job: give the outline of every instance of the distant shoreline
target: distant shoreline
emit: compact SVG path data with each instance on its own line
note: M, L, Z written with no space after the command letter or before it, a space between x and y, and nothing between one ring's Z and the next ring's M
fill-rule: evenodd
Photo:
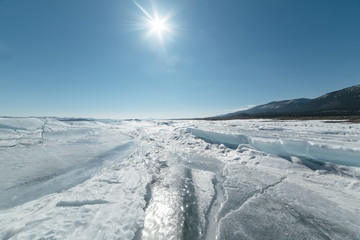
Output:
M346 122L355 123L360 123L360 118L359 114L354 116L252 116L241 118L223 118L219 117L213 118L198 118L180 119L177 120L201 120L214 121L235 120L241 120L262 119L267 119L284 121L287 120L305 120L303 121L310 120L327 120L331 121L331 123L337 122L341 122L346 123Z

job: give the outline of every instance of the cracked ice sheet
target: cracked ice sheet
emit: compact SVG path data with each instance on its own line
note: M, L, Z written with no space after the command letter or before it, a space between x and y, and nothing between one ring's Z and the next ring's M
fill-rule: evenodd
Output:
M244 134L257 137L269 142L276 142L280 138L286 138L290 141L309 140L336 147L319 149L322 156L326 156L329 149L349 149L350 152L359 150L360 125L352 124L327 124L319 121L297 122L275 122L259 120L254 122L244 121L206 122L197 125L189 126L201 129L200 138L205 135L205 141L210 140L205 148L212 151L211 156L216 155L226 163L224 170L225 181L223 187L226 195L226 199L219 213L220 222L218 228L218 239L318 239L357 239L360 231L360 195L359 168L323 163L314 163L290 155L286 157L276 155L273 146L256 150L256 146L252 146L243 142ZM232 150L220 144L224 140L231 146L237 136L241 136L239 146L236 150ZM359 161L358 155L347 154L345 150L343 156L344 161L348 156L354 161ZM272 190L274 194L269 195Z
M0 169L3 169L0 175L0 209L8 208L45 195L65 190L88 179L91 175L96 173L103 165L121 158L133 145L130 137L122 133L121 129L114 129L111 125L105 126L101 123L86 122L82 123L65 123L52 119L44 121L28 119L29 123L25 125L26 119L16 120L12 127L21 127L20 123L24 124L28 130L38 132L38 128L43 127L46 121L43 134L38 134L39 139L36 143L29 145L17 145L14 147L0 149ZM6 119L8 125L10 125L10 119Z
M218 228L218 239L332 239L356 239L360 231L360 221L359 188L348 191L344 186L351 185L352 180L337 176L312 174L311 172L297 170L293 172L280 172L261 167L251 167L228 163L225 168L226 179L224 185L226 200L219 214L220 222Z
M174 204L172 209L177 211L172 214L156 215L160 219L172 219L180 223L184 217L179 209L183 201L171 195L173 190L178 194L182 187L166 179L166 173L175 170L177 165L192 169L198 211L203 213L208 204L213 191L210 181L212 173L220 172L224 180L222 186L225 196L219 208L218 223L213 225L219 237L259 239L269 238L282 239L324 238L335 239L356 239L360 232L359 226L360 206L360 175L359 168L327 164L304 163L302 159L291 156L283 157L256 149L248 144L243 144L236 149L228 148L221 144L212 144L204 141L187 132L187 128L196 128L204 131L225 134L252 134L258 137L273 138L286 136L327 143L336 143L353 150L359 146L359 125L334 123L328 124L318 121L292 121L276 122L258 120L254 121L231 121L213 122L191 121L133 121L124 123L84 122L75 123L71 126L54 122L75 145L88 142L82 129L89 128L99 137L98 131L118 131L132 136L137 147L135 153L103 168L99 168L90 179L60 193L54 193L9 209L0 211L0 237L22 239L32 236L36 238L82 239L132 239L136 230L146 226L145 207L146 186L155 178L165 178L150 200L156 206L165 201L160 195L168 196ZM174 233L169 238L181 237L181 224L158 225ZM52 139L56 142L66 140L50 130L56 128L49 125L48 134L53 133ZM209 239L216 239L214 234L203 234ZM202 171L210 171L199 180ZM209 193L202 195L199 191L208 189ZM182 171L178 171L179 179L184 178ZM166 167L167 171L159 171L159 166ZM193 159L188 156L202 156Z
M359 215L355 214L348 209L339 208L336 203L328 200L322 193L318 193L311 190L305 189L298 185L292 184L285 180L285 181L267 190L262 194L255 195L250 198L240 207L229 214L220 222L219 239L241 239L245 238L258 239L357 239L359 232Z
M134 131L131 126L124 128L121 123L83 122L60 122L54 119L48 119L41 141L28 145L18 145L14 147L0 149L1 180L0 187L1 204L0 217L0 239L37 239L41 238L54 239L131 239L138 227L142 224L144 213L146 185L151 181L153 165L146 161L142 152L137 150L130 137L124 132ZM45 122L22 118L22 122L30 121L26 126L28 131L36 132L37 136L42 137L38 133L40 124L30 128L35 123ZM13 125L19 126L18 118Z
M144 218L144 213L143 209L145 205L144 196L146 192L146 186L151 180L150 168L142 158L143 154L134 154L123 162L114 164L109 166L98 173L90 179L66 191L56 194L51 194L8 210L4 210L0 212L0 218L1 222L0 233L4 238L21 239L39 238L43 237L51 239L132 239L136 230L140 227Z

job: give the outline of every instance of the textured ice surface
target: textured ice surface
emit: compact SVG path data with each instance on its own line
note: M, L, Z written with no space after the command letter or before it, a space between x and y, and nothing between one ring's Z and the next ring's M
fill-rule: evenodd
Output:
M360 125L347 123L325 123L321 121L271 121L265 120L209 121L61 121L51 118L0 118L0 239L229 239L360 239Z
M344 165L347 165L360 167L360 150L358 141L354 144L350 143L345 144L338 141L328 141L330 140L323 141L322 139L310 140L304 137L296 137L287 135L287 133L283 134L269 135L263 135L263 131L249 134L248 136L243 134L228 134L213 132L190 128L187 131L199 138L207 142L215 144L222 144L229 148L236 149L238 146L247 145L264 152L284 156L296 156L323 162L331 162Z
M70 123L66 124L52 119L46 120L28 119L28 124L26 119L15 119L15 123L11 125L10 119L6 119L7 126L20 128L22 123L28 131L23 137L27 138L31 135L36 135L39 139L26 145L20 144L10 147L3 147L0 151L0 169L4 169L0 176L0 209L17 205L44 195L65 190L82 182L98 171L105 164L121 157L131 145L130 137L115 129L104 129L101 124L91 123ZM22 142L21 137L17 142Z

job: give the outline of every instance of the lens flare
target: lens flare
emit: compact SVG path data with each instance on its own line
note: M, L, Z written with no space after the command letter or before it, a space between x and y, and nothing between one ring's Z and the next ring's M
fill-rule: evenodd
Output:
M156 35L159 41L163 46L165 37L171 37L172 34L173 36L173 31L170 22L172 15L170 12L164 15L165 16L160 16L158 10L154 5L153 8L153 14L150 14L147 10L134 0L133 0L134 4L139 8L144 15L146 19L145 25L146 24L145 28L147 29L146 37L148 38L152 37Z

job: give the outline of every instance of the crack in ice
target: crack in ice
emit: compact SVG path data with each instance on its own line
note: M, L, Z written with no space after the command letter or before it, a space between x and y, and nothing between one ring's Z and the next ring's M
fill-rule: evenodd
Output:
M268 189L275 187L284 181L287 177L285 176L278 181L274 183L261 188L260 190L257 190L251 193L250 196L238 205L235 207L228 210L226 214L222 215L224 216L219 215L220 220L218 221L220 222L224 219L225 219L231 214L236 211L240 210L249 202L259 197L265 193Z

